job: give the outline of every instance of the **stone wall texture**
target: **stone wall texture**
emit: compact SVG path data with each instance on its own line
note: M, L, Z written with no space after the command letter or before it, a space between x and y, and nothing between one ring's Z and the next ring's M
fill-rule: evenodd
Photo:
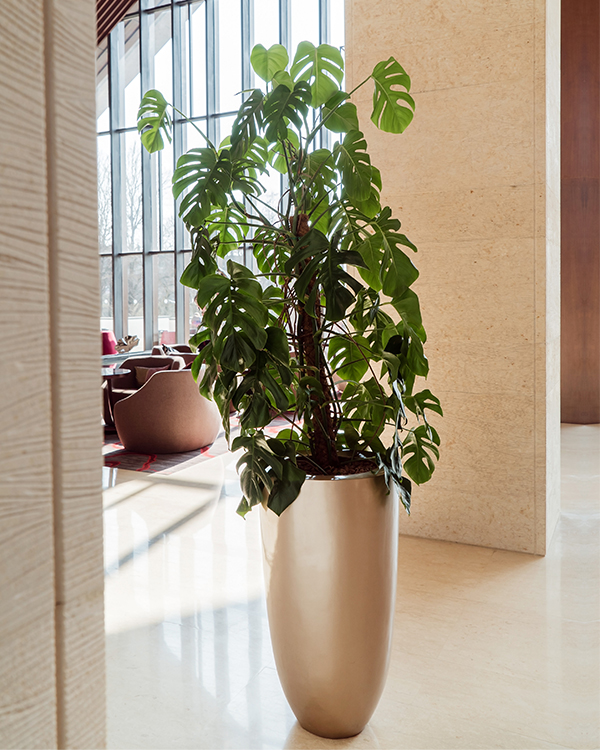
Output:
M416 106L415 120L401 137L380 132L370 122L372 87L368 84L354 96L374 164L382 170L383 197L420 251L414 258L422 276L416 283L429 338L426 351L432 367L427 386L442 399L445 417L435 421L442 438L442 456L431 483L415 489L413 514L401 522L402 533L472 544L543 554L558 517L559 486L560 144L560 4L558 0L396 0L375 0L368 4L347 0L346 43L348 91L369 75L376 63L393 55L411 76Z
M100 365L95 133L95 17L93 0L4 0L0 5L0 92L6 110L0 126L0 326L5 354L0 359L0 742L2 748L99 748L105 746L105 700L101 494Z

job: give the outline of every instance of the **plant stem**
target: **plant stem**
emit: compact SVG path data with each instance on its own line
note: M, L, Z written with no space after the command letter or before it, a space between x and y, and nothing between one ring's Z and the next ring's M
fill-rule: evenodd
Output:
M314 459L321 468L336 466L338 462L335 447L335 425L331 411L332 394L324 354L322 350L320 329L322 324L320 310L320 306L316 304L316 317L309 315L303 303L298 301L297 337L302 374L314 377L318 380L322 393L313 393L311 397L309 438ZM299 213L294 219L293 231L299 239L309 232L308 216ZM314 278L308 285L309 294L315 282Z

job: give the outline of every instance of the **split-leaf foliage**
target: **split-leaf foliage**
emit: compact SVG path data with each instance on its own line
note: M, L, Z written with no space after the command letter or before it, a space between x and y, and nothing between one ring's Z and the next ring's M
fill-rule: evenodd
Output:
M239 465L243 497L238 512L243 515L266 497L269 507L278 515L296 499L307 474L345 474L344 467L361 460L397 486L406 511L410 511L411 481L421 485L432 477L441 441L427 413L443 414L439 401L429 390L416 390L416 379L427 377L429 366L422 347L426 340L418 297L411 287L419 275L411 257L417 248L401 231L400 222L380 200L381 174L371 161L351 95L370 80L374 85L372 123L387 133L402 133L412 120L414 109L409 76L393 57L376 65L371 75L350 93L343 92L344 61L336 47L301 42L291 63L284 47L256 45L250 58L254 69L266 86L245 92L230 135L217 148L204 136L206 147L191 149L179 159L173 178L173 192L192 240L193 254L180 282L196 290L204 320L190 343L201 348L192 368L202 394L218 403L228 439L231 409L239 413L240 433L231 443L232 450L244 449ZM151 152L161 149L171 133L174 110L159 92L153 89L145 94L138 113L138 128L144 146ZM274 170L284 175L286 187L275 206L265 204L262 176ZM252 250L256 272L227 258L239 246ZM278 415L289 423L274 437L264 430ZM321 147L321 132L334 133L332 149Z

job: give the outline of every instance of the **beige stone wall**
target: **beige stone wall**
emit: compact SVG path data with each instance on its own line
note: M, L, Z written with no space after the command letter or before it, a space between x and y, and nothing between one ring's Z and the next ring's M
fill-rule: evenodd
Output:
M415 287L421 297L431 370L427 386L441 398L446 416L437 424L442 437L442 457L431 483L415 490L413 515L402 522L402 533L543 554L557 518L559 456L558 377L559 99L559 0L468 0L374 0L368 4L347 0L347 64L349 89L367 76L378 61L394 55L411 76L416 104L416 118L402 137L381 133L370 123L371 86L355 95L373 162L382 169L383 196L420 250L415 261L422 274Z
M0 92L4 110L0 131L0 327L4 354L0 359L0 748L104 747L105 733L102 541L100 482L99 311L95 173L94 8L93 0L4 0L0 5Z

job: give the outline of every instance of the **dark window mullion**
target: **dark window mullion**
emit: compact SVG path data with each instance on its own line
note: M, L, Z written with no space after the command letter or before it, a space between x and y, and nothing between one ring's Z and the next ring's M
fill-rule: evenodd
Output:
M329 44L329 4L328 0L319 0L319 39L321 44L325 43Z
M153 266L152 259L148 252L156 247L156 239L154 235L153 208L152 171L151 155L143 147L141 150L142 186L143 272L143 281L144 349L150 349L154 342L154 331L157 330L158 322L155 318ZM140 12L140 65L142 94L154 87L153 70L149 40L149 14Z
M321 44L325 43L329 44L330 36L329 25L330 27L329 8L329 0L319 0L319 12L320 16L319 21L319 38ZM329 148L330 144L329 132L326 128L322 128L319 135L320 147L323 148Z
M289 50L289 46L291 43L291 30L290 26L291 22L291 8L290 4L291 0L279 0L280 12L280 43Z
M191 107L191 96L192 86L191 69L188 70L188 76L184 75L183 37L185 28L185 16L188 21L188 55L191 60L191 14L189 5L174 5L173 10L173 21L172 28L173 42L172 47L173 95L173 103L179 110L184 111L184 100L188 99ZM183 268L183 252L186 230L178 214L179 200L175 203L174 218L174 255L175 295L176 341L187 341L188 337L185 327L185 306L184 287L178 282ZM175 120L173 127L173 169L185 149L184 132L184 123ZM187 87L188 97L184 96L184 86Z
M114 332L117 339L122 338L124 331L123 322L125 311L123 288L122 256L123 250L123 223L124 219L123 210L123 197L121 173L122 150L121 145L121 135L113 131L122 118L123 104L121 94L123 88L120 84L121 69L118 63L119 51L119 36L123 36L123 26L119 25L109 36L109 81L111 148L111 168L113 232L113 308Z
M253 28L254 6L253 0L241 0L242 47L242 88L245 90L252 87L252 71L250 63L250 56L253 45Z
M217 103L219 94L218 45L218 13L216 0L206 0L206 76L207 106L207 136L216 146L218 124L215 117L218 111Z

